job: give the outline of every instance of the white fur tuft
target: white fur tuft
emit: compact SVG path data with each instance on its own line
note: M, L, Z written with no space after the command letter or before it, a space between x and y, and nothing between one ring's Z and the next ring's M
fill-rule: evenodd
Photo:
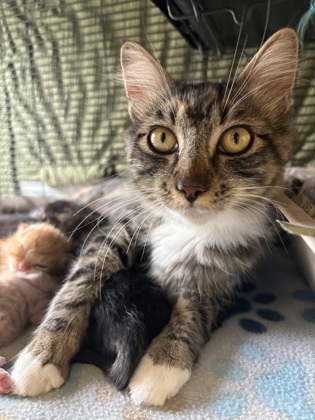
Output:
M52 364L47 364L43 366L41 361L26 350L24 350L18 358L13 368L12 375L11 375L14 385L12 391L13 394L24 396L37 396L48 392L53 389L60 387L65 382L56 366Z
M162 406L166 400L171 398L176 395L183 385L189 380L191 373L188 369L182 369L170 366L154 364L151 358L146 354L142 359L138 367L129 384L130 394L133 401L138 405Z
M222 249L240 246L238 245L246 246L253 238L265 236L266 228L266 218L264 214L253 214L243 213L234 209L230 209L217 214L210 214L205 212L204 216L199 216L199 223L189 219L185 216L181 217L179 212L172 212L172 218L167 218L165 222L156 228L152 229L150 241L152 248L152 257L153 265L167 271L172 269L174 265L179 264L190 259L191 257L196 256L199 263L207 263L208 255L207 248L213 248Z

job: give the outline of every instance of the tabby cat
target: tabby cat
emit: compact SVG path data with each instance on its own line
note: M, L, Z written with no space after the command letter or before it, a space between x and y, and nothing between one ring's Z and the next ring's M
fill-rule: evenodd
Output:
M192 84L175 82L149 53L135 42L126 42L120 51L125 88L128 99L131 124L126 136L126 146L130 177L117 185L116 198L102 202L105 225L91 230L82 251L70 271L67 280L54 299L43 322L28 345L20 354L13 368L14 394L29 396L42 394L62 385L69 374L69 362L79 347L85 333L91 308L103 285L112 274L130 266L143 247L148 257L146 261L152 278L166 290L173 304L171 319L162 331L152 342L137 368L129 384L131 398L137 404L160 405L177 393L190 377L193 367L215 323L220 309L238 287L245 275L249 275L271 239L273 230L273 201L282 182L282 171L289 157L293 133L290 111L291 94L297 67L298 43L295 31L286 28L273 35L262 47L237 78L224 84L211 82Z

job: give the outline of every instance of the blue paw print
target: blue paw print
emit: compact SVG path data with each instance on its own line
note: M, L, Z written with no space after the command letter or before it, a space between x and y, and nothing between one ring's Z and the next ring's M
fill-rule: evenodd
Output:
M280 364L272 371L258 375L252 379L252 387L248 392L253 393L263 406L275 411L279 416L283 415L292 420L315 420L315 411L309 399L308 386L308 371L296 360L280 360ZM286 317L280 312L267 307L277 302L277 296L272 293L259 293L253 283L247 283L244 287L241 294L235 301L228 315L239 315L238 323L248 333L262 334L266 332L271 324L283 321ZM242 391L238 390L242 381L250 379L252 372L248 373L242 364L227 359L218 359L213 366L213 371L217 376L239 384L236 391L223 392L210 404L209 409L212 414L219 418L235 419L246 414L249 401ZM296 300L304 303L303 309L298 309L302 318L309 323L315 323L315 293L306 289L300 289L293 292L291 296ZM249 341L244 341L240 346L238 350L241 355L252 363L265 365L271 356L256 343ZM250 316L255 313L255 318Z
M227 393L219 396L211 405L211 412L215 415L220 418L227 418L234 419L240 416L244 411L247 405L246 399L241 395L237 393Z
M280 366L279 370L273 373L263 375L256 380L255 389L257 395L263 404L273 409L286 414L291 420L299 420L303 419L308 420L315 420L315 414L310 405L307 399L306 384L305 385L306 374L302 366L295 361L287 361Z
M307 373L304 368L297 362L293 360L287 360L280 365L273 373L262 374L253 381L253 390L261 404L279 413L284 414L292 420L315 420L315 413L308 399L307 388ZM235 419L245 414L248 403L247 398L240 392L227 392L219 395L216 400L211 403L209 407L211 413L220 418L224 418ZM237 363L229 360L218 359L213 368L217 376L236 382L244 380L248 376L246 370ZM268 355L258 344L247 341L241 344L239 351L242 356L252 362L265 364L269 357Z

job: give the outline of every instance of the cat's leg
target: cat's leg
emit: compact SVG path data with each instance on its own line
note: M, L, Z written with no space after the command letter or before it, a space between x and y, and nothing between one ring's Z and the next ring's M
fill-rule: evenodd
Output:
M142 359L129 384L130 393L131 397L136 404L154 405L158 406L164 404L166 400L176 395L183 385L187 382L191 375L192 368L200 353L201 349L209 337L208 333L211 315L211 311L203 309L194 299L189 299L181 297L178 301L173 310L171 320L158 336L154 339L148 350Z
M13 367L12 378L14 385L12 390L14 394L25 396L34 396L46 393L52 389L57 388L63 384L68 376L70 360L78 350L86 330L91 307L99 293L103 282L113 273L123 268L126 258L126 254L123 259L121 255L128 247L130 238L127 234L121 233L116 243L110 247L104 245L104 235L102 234L88 244L73 267L65 283L55 296L43 321L36 331L34 336L30 343L19 355ZM117 229L122 228L118 224ZM106 263L103 262L106 256Z

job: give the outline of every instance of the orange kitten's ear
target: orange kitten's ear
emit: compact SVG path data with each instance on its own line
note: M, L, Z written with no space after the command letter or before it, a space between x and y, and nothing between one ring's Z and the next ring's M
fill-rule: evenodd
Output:
M153 102L159 101L168 90L172 82L170 77L155 58L150 54L138 43L129 41L124 43L121 49L121 63L126 94L129 101L129 112L132 119L138 119L146 112Z
M269 38L256 54L246 67L238 78L242 91L243 95L253 96L255 100L259 101L260 106L262 106L264 111L275 111L279 108L288 110L291 102L291 95L294 84L297 69L298 59L298 39L294 30L290 29L282 29Z
M20 224L19 222L18 229L20 231L21 231L28 227L29 225L29 224L22 222Z

